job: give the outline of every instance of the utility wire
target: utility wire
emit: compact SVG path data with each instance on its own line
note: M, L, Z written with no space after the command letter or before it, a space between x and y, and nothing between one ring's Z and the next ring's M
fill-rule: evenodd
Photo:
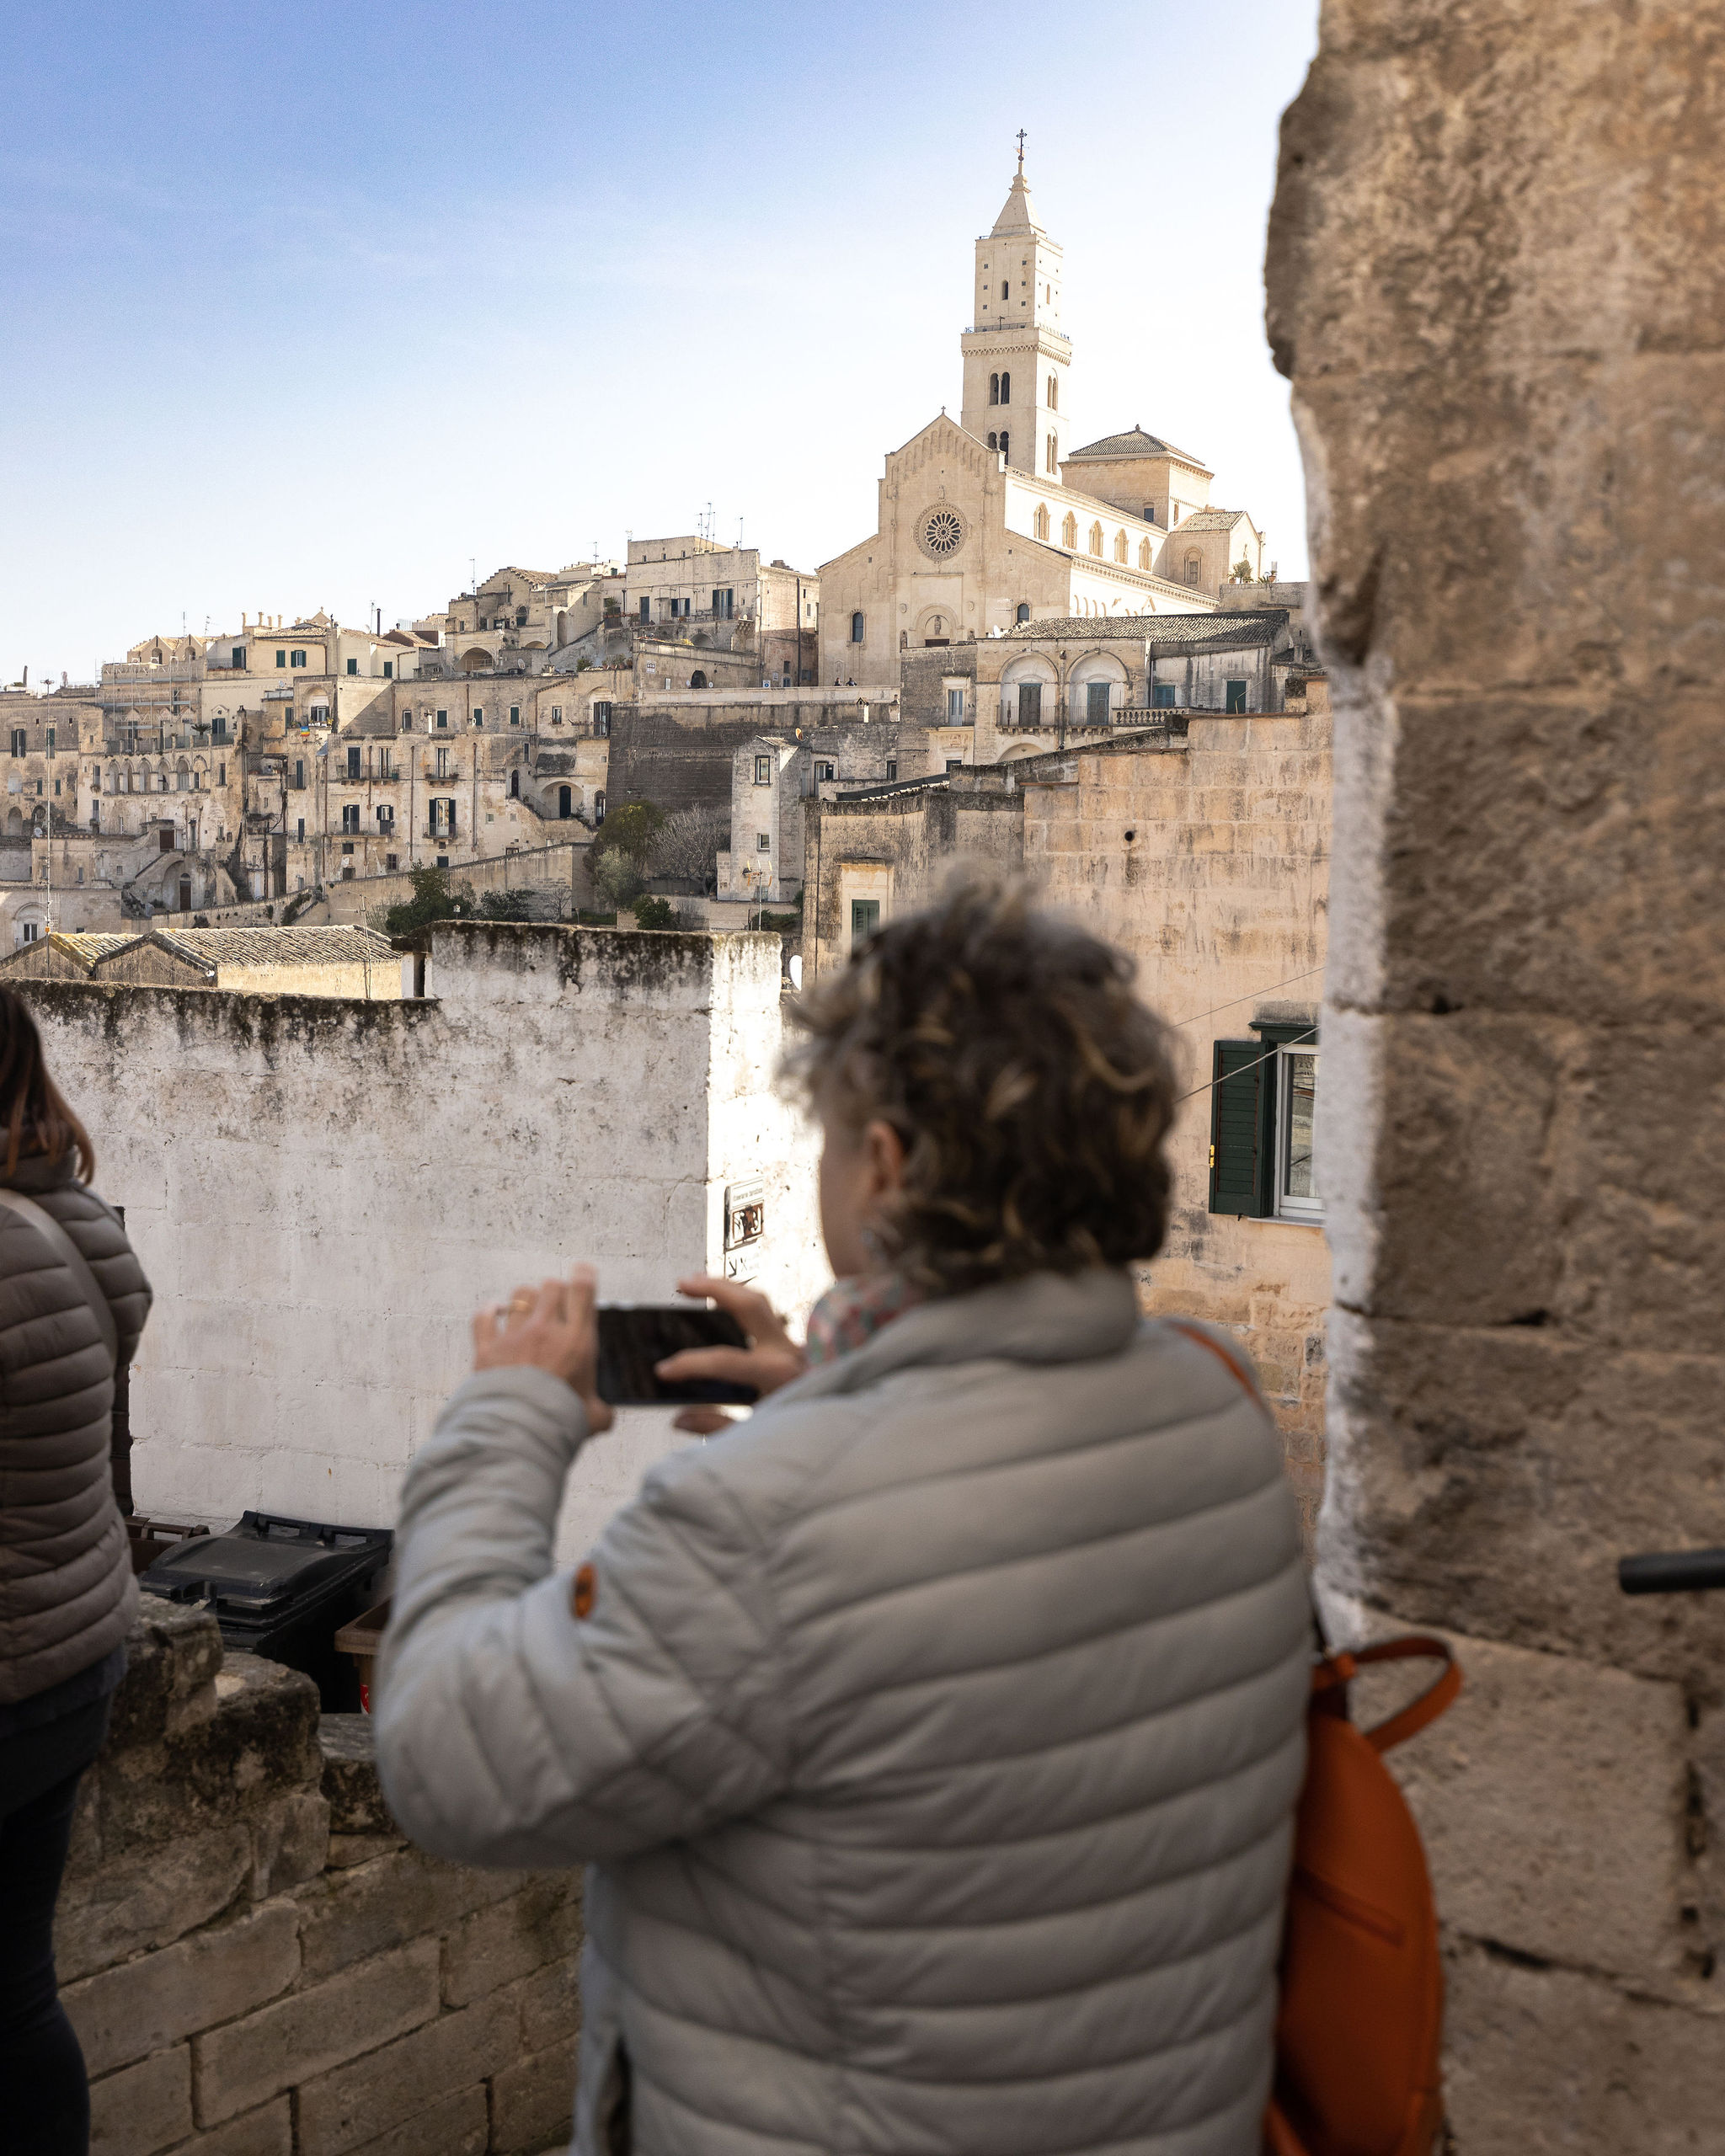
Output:
M1245 1002L1258 1001L1260 997L1274 993L1278 989L1289 986L1322 972L1323 968L1320 965L1287 979L1238 997L1187 1018L1167 1022L1176 1027L1189 1025Z
M1221 1080L1215 1079L1178 1097L1176 1104L1214 1089L1217 1084L1228 1082L1259 1067L1263 1063L1270 1059L1284 1047L1290 1047L1316 1037L1317 1028L1314 1027L1285 1042L1279 1043L1259 1057L1227 1074Z

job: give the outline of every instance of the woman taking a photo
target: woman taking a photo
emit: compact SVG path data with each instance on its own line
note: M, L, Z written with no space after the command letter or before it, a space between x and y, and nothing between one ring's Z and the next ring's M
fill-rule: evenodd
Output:
M83 2054L56 1996L51 1929L79 1780L104 1742L112 1694L125 1670L124 1639L138 1605L126 1530L111 1491L109 1453L115 1366L131 1359L150 1305L150 1289L115 1214L89 1187L95 1161L88 1136L47 1075L35 1020L15 993L0 989L0 2103L7 2144L40 2156L83 2156L88 2140L88 2104Z
M836 1281L798 1350L760 1298L713 1281L685 1283L743 1313L753 1347L674 1358L665 1374L745 1374L767 1396L747 1420L657 1464L573 1577L552 1572L552 1534L569 1462L612 1417L595 1391L592 1275L550 1283L477 1321L475 1368L408 1471L376 1734L387 1796L404 1828L444 1855L514 1866L590 1860L576 2148L585 2156L790 2156L790 2152L1256 2156L1271 2075L1278 1944L1304 1747L1311 1629L1297 1523L1271 1420L1229 1343L1199 1327L1140 1319L1130 1267L1160 1246L1170 1192L1163 1147L1177 1098L1164 1030L1132 995L1124 959L1011 889L980 883L884 930L802 1000L793 1070L821 1125L820 1218Z

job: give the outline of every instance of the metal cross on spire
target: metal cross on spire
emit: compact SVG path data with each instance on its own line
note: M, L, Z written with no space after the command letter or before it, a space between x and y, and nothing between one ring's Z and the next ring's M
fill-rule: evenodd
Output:
M1017 131L1017 140L1018 147L1017 152L1017 165L1019 175L1023 174L1026 131L1022 128Z

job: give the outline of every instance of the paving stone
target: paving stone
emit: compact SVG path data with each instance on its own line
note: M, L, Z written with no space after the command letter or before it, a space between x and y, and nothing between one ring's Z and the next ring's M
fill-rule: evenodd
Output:
M93 2082L90 2089L91 2120L90 2156L150 2156L181 2141L192 2129L190 2050L184 2043Z
M315 1979L416 1937L449 1930L473 1912L515 1894L521 1885L519 1873L475 1870L444 1862L411 1849L404 1849L313 1881L297 1893L306 1979Z
M291 2100L286 2095L223 2126L175 2147L171 2156L293 2156Z
M489 2139L489 2118L486 2089L483 2085L452 2095L356 2150L353 2156L484 2156Z
M518 1987L524 2047L530 2052L541 2051L560 2041L579 2035L581 2016L576 1959L572 1956L557 1961L526 1980Z
M579 1939L580 1908L578 1886L573 1876L536 1879L510 1898L467 1918L453 1930L445 1949L444 1997L446 2004L460 2005L494 1988L574 1955Z
M67 1879L56 1913L54 1947L61 1983L67 1984L142 1951L165 1946L223 1913L247 1886L252 1869L252 1838L245 1825L238 1824L184 1835Z
M200 1933L71 1985L62 1992L62 2002L80 2039L89 2073L98 2076L272 2000L292 1984L300 1969L296 1912L285 1903Z
M297 2095L299 2156L339 2156L382 2135L411 2113L444 2096L480 2082L513 2063L521 2052L519 2002L510 1994L441 2016L388 2045L366 2053L325 2076L300 2084Z
M529 2156L571 2133L575 2076L575 2052L572 2042L563 2042L523 2060L493 2078L493 2149L498 2156Z
M430 2020L438 2011L440 1948L435 1939L425 1939L368 1961L195 2040L199 2124L217 2125L287 2088L302 2084Z

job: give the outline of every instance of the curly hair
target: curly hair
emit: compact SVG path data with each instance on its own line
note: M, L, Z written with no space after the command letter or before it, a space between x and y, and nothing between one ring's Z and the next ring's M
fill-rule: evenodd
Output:
M1151 1257L1166 1234L1171 1178L1163 1149L1177 1102L1172 1038L1161 1021L1131 993L1132 962L1076 925L1035 906L1022 883L975 874L959 877L934 907L886 925L855 951L846 968L811 987L791 1008L805 1038L787 1054L783 1074L812 1109L857 1131L878 1117L894 1127L906 1150L903 1187L884 1224L887 1248L897 1268L923 1292L946 1295L1046 1269L1065 1273Z

